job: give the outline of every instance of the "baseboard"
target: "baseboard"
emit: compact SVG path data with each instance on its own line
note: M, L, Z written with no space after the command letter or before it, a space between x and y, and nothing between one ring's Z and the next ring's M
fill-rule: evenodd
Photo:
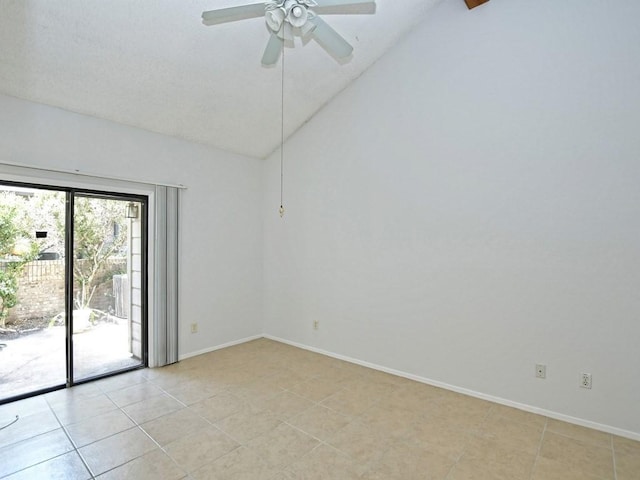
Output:
M640 441L640 433L629 431L615 427L574 417L548 410L475 391L408 373L378 365L296 342L264 333L263 337L272 340L348 362L405 378L429 385L463 394L502 405L541 415L558 420L638 441Z
M221 349L237 345L255 340L262 338L265 338L265 336L261 334L256 335L236 340L223 344L196 351L181 355L178 356L179 361L199 355L209 353Z

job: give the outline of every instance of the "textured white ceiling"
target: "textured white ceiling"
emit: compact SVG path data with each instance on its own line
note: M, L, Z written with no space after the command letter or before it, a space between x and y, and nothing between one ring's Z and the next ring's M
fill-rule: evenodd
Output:
M281 63L274 68L261 67L261 57L269 35L262 18L214 26L203 26L200 18L202 11L259 2L254 0L13 0L0 0L0 92L10 95L217 147L225 150L261 158L267 156L280 145ZM290 135L374 62L404 34L424 18L430 8L441 0L379 0L376 15L328 15L323 18L354 46L354 56L341 66L314 41L303 46L297 38L296 47L285 51L285 136Z

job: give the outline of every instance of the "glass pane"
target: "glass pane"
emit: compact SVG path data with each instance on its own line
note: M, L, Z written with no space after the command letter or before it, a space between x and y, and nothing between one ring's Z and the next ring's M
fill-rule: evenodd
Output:
M60 192L0 185L0 400L30 393L47 388L64 385L66 381L65 275L65 194Z
M111 198L102 198L76 195L74 202L74 264L73 295L74 299L73 322L73 360L74 382L136 366L142 363L141 335L142 313L141 300L142 280L141 241L141 203Z

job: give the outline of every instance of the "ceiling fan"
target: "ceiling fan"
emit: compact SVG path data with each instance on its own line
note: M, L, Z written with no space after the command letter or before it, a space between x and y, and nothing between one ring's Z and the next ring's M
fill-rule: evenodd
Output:
M329 53L337 59L342 59L350 56L354 49L347 41L325 22L320 18L319 14L375 14L376 5L374 0L267 0L262 3L251 4L202 12L202 20L205 25L214 25L264 16L267 27L271 34L262 58L262 65L267 66L273 66L278 60L284 44L288 45L293 43L294 36L299 36L305 39L312 37Z

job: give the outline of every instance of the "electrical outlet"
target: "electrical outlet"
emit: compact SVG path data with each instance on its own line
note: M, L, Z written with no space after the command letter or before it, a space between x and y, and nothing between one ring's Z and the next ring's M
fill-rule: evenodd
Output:
M591 389L592 387L592 375L589 373L583 373L581 374L580 383L580 387L587 389Z
M191 323L191 333L193 334L198 332L198 323Z
M314 320L313 325L314 330L318 330L319 328L319 322L318 320Z
M546 377L546 365L542 364L536 364L535 369L535 374L537 378L545 379Z

